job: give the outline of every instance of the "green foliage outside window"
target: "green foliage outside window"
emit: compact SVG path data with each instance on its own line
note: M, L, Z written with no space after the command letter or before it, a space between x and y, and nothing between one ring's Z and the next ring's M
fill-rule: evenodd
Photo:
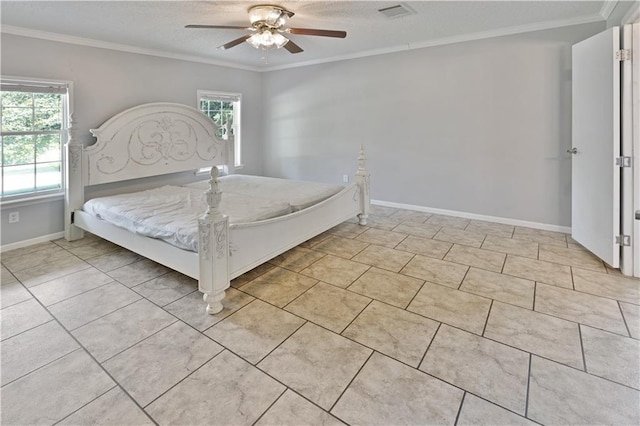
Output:
M221 101L217 101L201 99L200 106L201 111L212 119L218 128L216 136L223 138L225 131L225 126L227 123L232 124L234 112L233 102Z

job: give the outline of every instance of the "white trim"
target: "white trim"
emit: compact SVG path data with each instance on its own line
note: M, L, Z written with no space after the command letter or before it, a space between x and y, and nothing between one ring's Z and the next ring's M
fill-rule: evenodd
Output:
M633 6L630 8L622 19L621 24L623 25L636 23L640 23L640 2L635 2Z
M606 20L607 20L617 5L618 4L618 0L605 0L603 3L600 11L600 15Z
M64 232L60 232L52 234L46 235L30 239L8 244L4 245L0 247L0 253L4 253L8 251L33 245L44 242L55 240L64 237Z
M531 228L564 233L569 234L572 232L570 227L519 220L478 214L472 213L449 210L399 203L376 200L371 200L371 204L383 206L423 212L446 215L469 219L486 221L504 224Z
M3 25L0 30L3 33L85 46L94 47L173 59L221 66L257 72L267 72L359 58L416 49L471 41L542 30L603 21L601 13L568 19L549 21L510 27L505 28L414 43L400 45L382 49L377 49L327 58L271 67L257 67L190 55L180 54L152 49L148 49L134 46L54 33L7 25ZM626 18L631 14L627 12Z
M2 25L1 32L3 33L27 37L78 45L106 49L159 57L178 60L201 63L257 72L261 71L259 68L235 63L196 56L145 48L130 45L115 43L92 39L61 34L7 25Z

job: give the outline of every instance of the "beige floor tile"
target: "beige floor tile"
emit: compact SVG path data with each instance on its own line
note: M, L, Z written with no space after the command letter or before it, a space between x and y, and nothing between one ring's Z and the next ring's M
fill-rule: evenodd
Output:
M371 214L379 216L389 216L398 211L399 211L399 209L391 207L376 205L372 204L370 208L370 210Z
M46 323L3 341L0 346L2 371L1 378L1 387L63 356L76 350L80 347L56 321L50 321Z
M82 246L68 248L68 251L72 253L81 259L85 260L106 254L117 250L119 246L108 241L102 239L98 239L87 244L81 245Z
M489 299L427 282L422 288L408 307L407 310L469 331L478 334L482 334L492 301Z
M37 299L43 304L48 306L114 281L113 279L99 270L92 267L92 268L82 270L47 282L30 288L30 290Z
M529 369L529 354L519 350L443 324L430 346L419 369L447 382L473 393L522 415L525 415L528 373Z
M502 253L493 252L488 250L484 250L467 246L455 244L447 254L444 259L444 260L465 265L471 266L496 272L501 272L505 261L506 255Z
M438 225L420 224L411 223L403 222L396 226L393 231L418 237L423 238L431 239L442 227Z
M356 240L362 241L368 243L386 247L393 248L397 245L403 240L407 237L407 235L396 231L390 231L379 229L374 228L370 228L370 229L356 237Z
M460 289L471 293L523 307L529 309L533 309L535 282L528 280L472 267L466 275Z
M453 288L458 288L464 277L469 267L460 264L444 261L423 256L417 255L400 271L403 274Z
M424 281L419 279L372 267L348 288L348 290L401 308L405 308L422 286Z
M421 255L434 258L441 259L446 255L453 245L452 243L444 242L431 239L412 236L408 236L404 241L397 245L396 249L402 250Z
M478 248L481 247L486 235L472 231L466 231L462 229L443 227L432 239L458 244L465 245Z
M379 246L371 245L352 258L352 260L369 265L374 266L394 272L398 272L413 258L414 254L402 251Z
M295 272L299 272L325 256L326 254L300 247L296 247L270 260L269 263Z
M386 230L390 231L400 224L401 222L400 220L391 218L390 216L382 216L375 214L370 214L367 220L367 226L374 228Z
M52 241L61 247L66 249L78 247L84 245L100 240L100 237L85 231L84 233L84 237L78 240L68 241L63 238Z
M497 237L507 238L511 238L514 232L515 226L493 222L484 221L476 220L471 220L470 224L464 229L467 231L471 231L489 235Z
M59 278L81 270L90 268L92 266L77 257L73 256L61 260L43 264L23 271L16 272L15 275L27 288L32 287L44 283L53 279Z
M336 286L344 288L347 287L362 275L366 271L371 267L369 266L331 255L327 255L315 263L301 271L302 274Z
M72 330L128 305L140 299L140 296L126 287L116 282L114 282L81 294L48 307L49 310L68 330Z
M538 243L501 237L488 234L483 243L481 248L488 250L525 257L536 259L538 258Z
M49 313L33 298L0 310L0 335L2 340L4 340L45 323L53 319Z
M264 263L239 276L234 279L232 279L230 285L234 288L239 288L243 285L257 278L275 267L275 266L268 263Z
M494 425L527 426L533 426L537 424L515 414L489 402L468 393L465 395L461 410L456 424L461 426Z
M557 232L521 227L516 226L512 238L520 240L535 242L542 244L555 245L561 247L567 247L566 234Z
M217 354L222 351L222 347L178 320L168 327L103 363L105 368L141 406L145 406L204 364Z
M115 384L103 370L82 350L76 350L26 376L9 384L2 388L2 424L9 425L22 425L53 424L74 412L115 386Z
M93 401L63 420L58 425L74 426L81 425L135 425L139 426L146 425L154 425L153 421L118 387L117 386Z
M168 305L164 306L164 309L198 330L203 331L227 317L255 299L251 296L235 289L230 288L225 291L225 298L222 300L223 310L215 314L208 314L205 310L207 305L203 300L203 294L198 291L192 293Z
M625 321L630 333L631 337L636 339L640 339L640 306L633 304L623 302L619 302Z
M342 335L405 363L417 368L438 327L439 323L415 314L378 302L374 301L352 322Z
M451 228L464 229L472 222L468 219L457 217L435 214L434 214L424 223L430 225L436 225L444 227Z
M356 374L369 357L372 351L356 343L308 322L302 327L260 363L258 367L281 382L325 409L329 409L341 395Z
M541 244L539 251L539 259L545 261L596 271L606 273L606 269L603 262L592 254L590 252L568 248L565 248L552 245Z
M330 229L328 232L334 235L346 238L354 238L371 228L355 223L348 222L344 222Z
M454 424L463 394L461 390L387 357L375 353L368 362L331 411L337 417L349 424L383 425L402 424Z
M329 237L313 247L313 249L322 252L349 259L364 250L369 244L361 241L333 236Z
M560 362L579 369L584 369L578 324L529 310L494 301L484 333L484 337Z
M27 300L33 297L19 281L15 281L8 283L3 283L0 287L0 310L5 308Z
M318 235L300 244L300 247L308 248L312 248L314 247L321 242L334 235L328 232L324 232L324 233ZM365 228L364 225L363 228Z
M287 390L256 424L256 426L271 426L275 425L288 426L312 425L325 426L339 426L344 424L333 416L314 405L291 390Z
M3 286L10 283L17 282L17 278L6 268L2 265L0 268L1 273L0 280L0 286Z
M27 246L7 251L3 251L2 256L2 260L3 262L8 259L18 258L35 254L36 252L45 251L57 250L59 248L56 244L51 241L46 241L40 243L34 244Z
M347 325L371 302L371 299L342 289L331 285L320 282L285 307L286 310L315 323L338 333L342 332Z
M246 425L253 424L278 398L286 388L251 365L228 351L224 351L203 366L165 394L147 407L147 412L161 425L209 425L213 424Z
M581 333L587 372L640 390L640 341L584 326L581 326Z
M502 273L531 280L566 288L573 289L573 282L571 272L571 268L567 266L511 255L507 255L506 261Z
M622 277L590 271L578 268L573 268L573 273L575 288L578 291L614 299L635 304L640 304L640 280L635 278Z
M175 271L158 277L131 288L136 292L160 306L165 306L197 290L198 286L197 281L192 278Z
M29 255L11 255L2 253L2 264L20 280L20 276L19 272L52 263L76 257L74 255L54 244L52 244L41 249L28 254Z
M254 365L261 360L301 326L305 321L300 318L259 300L255 300L249 304L207 330L205 334L243 358Z
M147 281L154 279L171 271L172 270L151 260L147 259L144 259L118 268L108 272L108 275L122 284L128 287L132 287Z
M629 425L640 424L640 393L637 391L539 357L533 356L532 360L529 396L528 417L533 420L542 424L624 424Z
M538 283L536 288L535 307L536 311L584 324L627 336L627 331L618 303L613 300L583 293Z
M118 248L115 250L110 252L93 258L87 259L87 263L104 272L108 272L113 270L133 263L143 259L143 257L137 254L123 248Z
M95 357L98 362L103 362L126 349L175 322L176 318L150 302L143 299L87 324L77 329L72 333L91 354Z
M418 223L423 223L433 215L425 212L410 210L399 209L391 215L389 217L392 219L399 220L403 222Z
M242 291L279 307L283 307L317 283L317 280L277 267L241 287Z

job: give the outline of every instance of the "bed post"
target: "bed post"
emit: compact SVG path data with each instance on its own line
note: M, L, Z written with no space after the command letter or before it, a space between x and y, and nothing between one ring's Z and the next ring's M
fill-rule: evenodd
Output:
M359 189L360 211L358 215L359 223L361 225L366 225L370 207L370 175L366 168L365 162L367 161L364 152L364 146L361 144L358 160L358 168L356 174L356 182Z
M65 190L64 227L65 231L64 236L66 240L71 241L81 239L84 235L84 231L73 224L72 216L74 211L82 208L84 201L84 186L82 164L82 151L84 146L76 141L76 122L72 113L70 117L68 131L68 140L65 146L65 150L66 160L64 165L66 181Z
M206 310L210 315L220 312L223 308L222 301L225 296L225 290L230 286L228 260L229 252L228 229L228 217L222 214L219 208L222 194L219 189L217 179L219 172L217 167L212 167L209 182L210 187L205 193L208 208L203 217L198 220L199 242L199 289L203 294L204 301L208 303Z

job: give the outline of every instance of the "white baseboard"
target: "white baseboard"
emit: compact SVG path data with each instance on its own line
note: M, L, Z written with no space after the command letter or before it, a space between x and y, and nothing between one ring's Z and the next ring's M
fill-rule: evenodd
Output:
M510 225L526 227L537 229L564 233L571 234L571 228L563 226L519 220L471 213L420 206L399 203L376 200L371 200L372 204L377 205L402 209L453 216L468 219L487 221Z
M64 232L60 232L51 234L38 237L9 244L4 245L0 247L0 254L7 251L29 246L40 243L57 239L64 237Z

